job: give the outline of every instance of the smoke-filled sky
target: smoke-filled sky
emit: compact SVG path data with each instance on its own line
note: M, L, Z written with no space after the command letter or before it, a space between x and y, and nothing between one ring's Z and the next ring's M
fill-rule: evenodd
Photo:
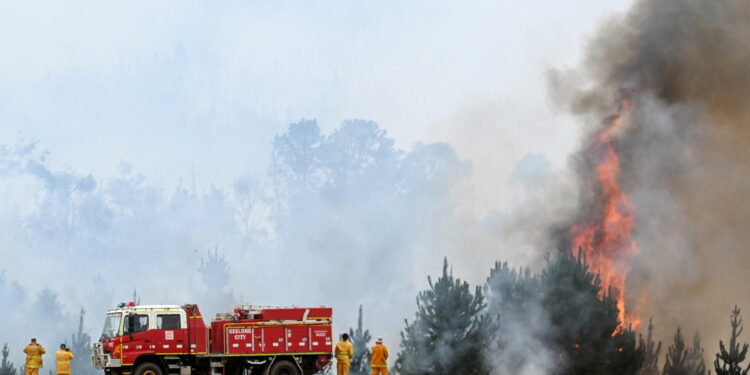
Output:
M412 316L416 291L426 286L426 275L439 273L443 255L448 257L457 276L480 284L496 259L533 267L554 242L547 231L573 211L580 138L612 112L613 98L627 90L636 104L631 126L615 139L623 157L623 188L631 195L639 222L634 231L642 253L635 260L629 284L652 293L640 306L655 316L660 337L667 337L675 321L706 330L711 344L722 329L731 298L724 285L745 285L737 255L744 252L747 207L741 203L747 190L746 111L746 73L747 9L740 2L606 1L585 0L572 3L550 1L402 2L130 2L0 3L0 303L21 306L29 315L2 311L11 327L0 327L0 341L20 345L32 334L51 343L67 336L80 308L87 310L87 328L96 338L103 309L138 290L145 303L200 303L212 314L236 302L333 305L339 332L354 324L358 304L364 304L366 325L395 345L404 319ZM29 317L41 322L42 333L28 331ZM684 302L661 306L651 302L670 298ZM60 308L62 313L45 320L45 311ZM342 279L352 288L336 290Z
M550 67L576 65L585 43L605 15L626 8L628 1L586 1L576 3L499 1L455 2L187 2L4 2L0 4L0 139L2 153L0 254L3 260L3 302L27 308L58 306L71 323L81 307L86 308L88 329L96 338L103 309L139 289L145 303L203 302L213 313L236 301L334 305L340 330L353 325L358 304L362 303L372 330L395 342L404 318L411 317L415 292L426 285L426 274L440 272L441 257L449 255L458 274L481 283L495 258L530 262L524 247L504 254L493 229L512 210L502 205L524 195L522 184L536 185L536 175L563 168L579 131L573 121L549 107L544 71ZM379 154L384 166L360 178L384 182L361 181L342 187L329 180L326 191L303 178L273 175L281 143L275 137L292 132L289 124L316 118L322 137L335 134L341 122L353 118L375 121L393 146ZM51 333L31 332L25 315L6 317L13 325L0 330L0 340L20 346L31 334L50 341L64 336L71 326L49 321L42 326ZM229 262L230 281L224 280L221 261L208 262L207 250L214 249ZM330 159L317 168L338 176L348 173ZM343 136L330 141L335 152L345 153L350 147ZM325 199L331 190L343 196L355 210ZM333 292L342 277L353 281L352 292ZM209 285L223 289L219 296L207 296ZM366 142L372 131L347 136ZM475 249L475 257L463 257L464 245ZM199 274L202 259L211 265ZM57 292L57 302L42 290Z
M267 164L271 138L292 122L315 117L326 130L351 117L378 121L403 148L416 142L449 141L468 155L475 151L492 158L502 175L525 153L551 153L559 160L575 139L570 125L548 126L554 117L548 109L542 72L546 68L574 63L582 51L581 47L603 16L626 7L627 1L604 2L587 0L573 6L557 2L476 1L470 4L453 2L361 2L333 1L312 3L280 1L265 4L239 1L214 4L199 2L129 2L124 4L77 2L40 4L8 3L0 4L0 47L4 53L0 65L0 136L11 140L19 133L34 138L55 155L53 163L99 174L113 175L120 160L132 162L152 180L173 187L177 178L196 174L202 186L233 181L238 171L261 172ZM480 150L476 150L474 134L491 132L499 136L495 142L479 142Z

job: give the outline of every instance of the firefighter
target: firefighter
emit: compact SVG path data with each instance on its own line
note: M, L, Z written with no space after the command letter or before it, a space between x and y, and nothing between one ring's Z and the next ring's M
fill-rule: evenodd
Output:
M335 357L337 360L337 375L349 375L350 363L351 358L354 356L354 352L352 344L349 341L349 336L347 333L343 333L340 341L336 344L335 351Z
M379 336L376 340L376 344L371 348L371 357L370 366L372 370L371 375L388 375L387 363L388 355L388 351L387 347L383 343L383 338Z
M56 353L56 367L57 375L69 375L71 372L71 361L74 357L73 353L70 352L69 348L67 348L65 344L61 344L60 349Z
M36 342L36 338L32 338L30 344L26 346L23 351L26 355L25 369L25 375L38 375L39 369L43 367L42 355L47 354L44 348Z

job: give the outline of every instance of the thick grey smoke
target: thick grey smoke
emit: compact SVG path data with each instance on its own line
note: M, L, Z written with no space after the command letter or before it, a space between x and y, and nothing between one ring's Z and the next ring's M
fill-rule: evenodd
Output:
M633 261L628 281L628 303L644 318L654 315L658 337L667 338L677 323L700 330L708 342L717 342L719 337L727 335L726 316L733 303L750 308L750 284L747 277L750 207L747 197L750 186L750 68L750 2L742 0L640 0L626 14L609 19L589 45L584 66L573 72L552 72L550 79L554 98L564 104L594 130L598 129L603 118L616 112L619 98L629 97L634 107L621 131L615 135L615 145L623 163L620 181L635 206L635 236L640 252Z

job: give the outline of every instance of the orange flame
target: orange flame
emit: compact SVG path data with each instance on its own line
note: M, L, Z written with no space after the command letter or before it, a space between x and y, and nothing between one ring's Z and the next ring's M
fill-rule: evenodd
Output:
M611 135L623 125L623 117L632 109L628 100L622 100L617 114L609 118L604 127L594 134L594 144L589 150L591 159L595 160L594 175L599 211L585 218L570 228L572 250L575 254L579 249L583 251L592 270L599 273L602 281L603 291L609 293L616 302L619 310L620 327L628 323L635 329L640 321L626 313L624 294L628 270L628 257L638 251L632 236L632 232L635 221L633 207L628 197L622 190L618 182L620 170L620 160Z

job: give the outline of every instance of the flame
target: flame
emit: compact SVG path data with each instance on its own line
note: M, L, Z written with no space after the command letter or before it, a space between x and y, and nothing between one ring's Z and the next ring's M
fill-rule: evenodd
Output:
M603 292L608 293L616 302L619 312L620 327L629 324L634 330L640 322L636 317L631 317L627 312L624 299L626 278L629 270L628 261L629 256L637 252L636 244L632 237L632 231L635 223L634 210L629 198L623 191L618 182L620 171L620 160L611 136L623 126L623 119L631 110L630 101L622 100L617 113L609 118L601 129L594 134L593 145L585 156L594 161L595 166L593 175L596 192L597 210L570 227L571 249L574 254L580 249L585 255L591 269L600 273Z

